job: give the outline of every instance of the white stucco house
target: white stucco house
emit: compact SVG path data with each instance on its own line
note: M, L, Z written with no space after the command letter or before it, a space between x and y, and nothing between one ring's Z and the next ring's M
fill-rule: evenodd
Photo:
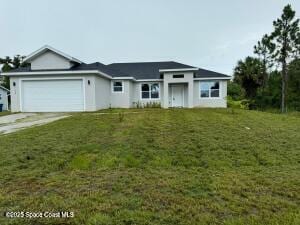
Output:
M2 110L4 111L8 110L8 98L9 90L2 86L0 86L0 104L4 105L2 106Z
M226 107L227 82L231 77L223 74L187 65L172 61L160 62L122 63L116 63L105 65L99 62L87 64L49 46L44 46L26 57L25 61L30 62L30 67L20 68L1 75L10 76L11 108L11 112L48 112L81 111L93 111L110 107L123 108L136 107L137 104L141 106L150 102L160 104L162 108L177 107L185 107L189 108L198 107Z

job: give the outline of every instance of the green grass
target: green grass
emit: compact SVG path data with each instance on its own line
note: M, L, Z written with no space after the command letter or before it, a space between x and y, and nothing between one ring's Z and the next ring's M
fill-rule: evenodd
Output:
M76 217L68 219L8 219L0 216L0 224L125 224L180 224L184 225L205 224L248 225L300 225L300 115L284 115L250 111L223 109L177 109L171 110L149 109L135 110L105 110L114 114L82 113L44 126L36 127L0 137L0 215L7 211L73 211ZM139 113L125 113L121 116L122 112L141 112Z
M0 111L0 116L3 116L11 114L11 112L9 111L2 111L1 113Z

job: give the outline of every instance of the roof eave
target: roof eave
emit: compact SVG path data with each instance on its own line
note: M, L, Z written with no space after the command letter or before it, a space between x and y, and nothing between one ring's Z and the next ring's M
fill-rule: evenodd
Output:
M34 58L45 51L49 50L54 52L59 55L73 62L79 63L79 64L83 63L83 62L71 56L56 49L48 45L46 45L44 46L30 54L24 59L24 62L29 62Z
M190 71L197 71L200 69L198 68L193 67L191 68L184 68L170 69L159 69L159 72L175 72Z
M10 77L17 76L27 76L50 75L71 75L90 74L97 74L107 78L112 79L112 76L109 75L101 71L97 70L79 70L77 71L39 71L21 72L9 72L1 73L1 75Z
M113 80L137 80L133 77L126 77L128 76L124 77L120 76L122 77L112 77Z
M10 90L2 86L0 86L0 88L8 92L10 92Z
M230 80L233 78L230 76L226 77L197 77L193 79L195 80Z

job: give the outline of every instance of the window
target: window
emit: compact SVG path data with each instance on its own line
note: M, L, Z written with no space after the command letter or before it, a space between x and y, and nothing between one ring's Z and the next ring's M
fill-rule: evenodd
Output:
M184 78L184 74L175 74L174 76L173 74L173 78Z
M2 94L0 94L0 100L2 100Z
M219 81L207 81L203 82L200 82L200 97L203 98L215 98L220 97L220 94Z
M159 85L158 83L154 83L150 84L148 83L145 83L141 84L141 98L144 99L159 99Z
M113 81L113 92L123 92L123 82L121 81Z

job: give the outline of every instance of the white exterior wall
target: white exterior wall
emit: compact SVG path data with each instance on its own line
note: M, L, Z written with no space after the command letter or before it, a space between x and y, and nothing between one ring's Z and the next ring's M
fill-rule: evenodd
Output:
M60 79L82 79L83 81L84 89L83 87L84 93L84 99L85 111L94 111L98 108L96 108L95 95L95 81L94 83L95 76L93 75L85 76L87 75L48 75L46 76L36 76L10 77L11 102L11 111L14 112L20 112L21 110L21 90L22 80L34 80L38 79L39 80ZM90 80L90 85L88 85L88 80ZM15 82L15 86L13 85Z
M200 81L196 80L194 81L191 74L188 78L172 78L171 75L165 77L167 82L158 81L146 82L135 82L128 80L123 80L124 90L122 93L112 93L112 81L97 75L81 75L58 75L36 76L12 77L10 78L11 100L11 112L17 112L21 111L21 91L20 87L23 80L41 79L45 80L54 79L83 79L84 91L85 111L94 111L111 107L116 108L127 108L136 107L137 102L144 105L150 102L156 102L162 105L167 104L167 107L171 107L171 99L172 95L171 88L171 84L182 83L184 86L184 107L227 107L227 103L226 99L227 93L227 80L220 80L220 98L200 98ZM142 83L159 83L160 87L159 99L146 100L141 98L141 87ZM165 99L165 86L167 86L167 96ZM4 109L7 109L7 102L6 104ZM192 106L190 106L190 101L192 101ZM192 90L192 96L189 94ZM13 87L13 83L17 84Z
M95 76L91 75L85 76L87 75L83 75L81 76L77 76L83 78L84 91L85 105L85 111L94 111L96 110L95 95ZM88 84L88 81L90 81L90 84Z
M10 77L10 84L11 108L11 112L19 112L20 110L20 96L19 79L21 78L17 77ZM13 86L14 82L17 85Z
M135 88L134 90L135 86L135 83L133 81L129 81L129 88L130 92L129 95L129 99L130 107L135 107L134 97L135 95Z
M111 98L110 93L111 92L110 85L110 80L108 79L97 76L94 76L95 82L94 80L95 86L95 100L96 110L108 108L110 107L110 102Z
M213 107L226 108L227 106L227 99L226 101L227 93L227 80L220 80L220 97L218 98L200 98L200 82L202 81L195 81L194 84L194 107ZM216 80L215 80L213 81L218 81Z
M110 98L110 107L115 108L129 108L132 106L132 102L130 98L131 94L131 85L132 87L131 81L127 80L112 80L110 83L110 90L109 92L111 97ZM123 92L113 92L113 81L122 81L123 83Z
M70 61L59 55L51 51L46 51L46 52L42 54L38 57L34 58L31 62L31 69L34 70L56 69L69 69L72 65Z
M2 107L3 111L5 110L8 110L8 92L5 90L1 88L0 89L0 96L1 94L0 104L3 104L3 109Z

